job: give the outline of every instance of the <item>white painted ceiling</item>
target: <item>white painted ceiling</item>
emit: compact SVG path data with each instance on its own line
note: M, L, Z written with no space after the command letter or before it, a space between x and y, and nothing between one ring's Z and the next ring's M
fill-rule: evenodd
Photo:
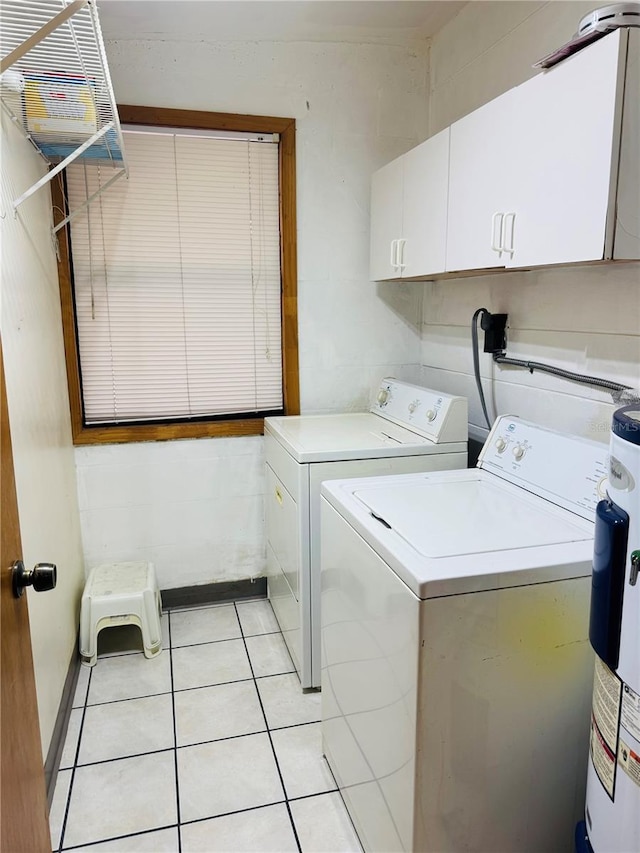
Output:
M108 40L151 39L200 41L331 41L399 43L431 37L457 14L466 3L453 0L438 2L422 0L99 0L98 6L104 37Z

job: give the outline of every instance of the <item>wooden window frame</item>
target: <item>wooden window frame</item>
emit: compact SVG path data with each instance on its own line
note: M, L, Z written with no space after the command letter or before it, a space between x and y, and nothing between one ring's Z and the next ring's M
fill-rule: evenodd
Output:
M297 299L296 185L295 119L285 118L229 114L124 105L118 105L118 111L122 124L172 127L190 129L275 133L280 135L279 149L281 294L283 390L284 413L288 415L299 414L299 393ZM69 223L58 232L58 267L66 364L70 403L73 444L78 445L108 444L189 438L245 436L263 434L264 418L237 418L139 425L86 426L84 422L79 356L69 250ZM54 223L58 223L67 215L61 174L51 183Z

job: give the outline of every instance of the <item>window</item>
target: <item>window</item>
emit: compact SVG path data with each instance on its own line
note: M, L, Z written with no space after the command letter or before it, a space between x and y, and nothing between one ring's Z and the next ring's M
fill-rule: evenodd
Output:
M292 120L246 117L120 106L130 170L130 181L119 180L68 225L67 240L61 241L60 275L74 439L77 444L211 435L241 435L261 432L265 414L298 412L295 249L294 124ZM106 179L95 166L77 163L68 168L64 190L73 210L91 196ZM58 219L62 217L63 196L53 199Z

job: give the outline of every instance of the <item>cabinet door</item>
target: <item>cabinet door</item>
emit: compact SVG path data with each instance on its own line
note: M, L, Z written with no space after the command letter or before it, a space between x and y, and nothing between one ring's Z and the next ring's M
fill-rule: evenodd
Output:
M518 95L518 86L454 123L450 129L450 169L446 265L447 271L466 270L505 267L508 256L491 247L500 245L502 217L517 210L520 193L519 183L523 170L530 168L538 169L538 164L521 147L522 125L527 118Z
M401 247L402 277L409 277L440 273L445 270L449 160L449 127L410 151L402 158L404 167L403 182L403 214L401 237L404 242Z
M403 158L399 157L379 170L372 176L371 212L370 277L372 281L400 278L400 268L392 263L392 242L401 238L402 218L402 190Z
M507 265L523 266L596 260L611 256L611 234L607 235L607 226L612 227L614 196L617 180L617 159L624 66L620 48L624 34L620 31L601 39L579 53L523 84L516 90L527 113L526 133L522 134L519 148L522 153L521 198L514 225L514 253Z

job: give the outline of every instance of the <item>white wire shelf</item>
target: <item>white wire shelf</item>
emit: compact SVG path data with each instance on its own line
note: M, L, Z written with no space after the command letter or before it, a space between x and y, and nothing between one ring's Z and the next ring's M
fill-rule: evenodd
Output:
M14 200L14 209L78 157L114 171L102 189L127 172L122 135L101 32L95 0L2 0L0 27L0 93L2 107L49 164L55 164L44 177ZM56 231L78 212L79 208L57 226Z

